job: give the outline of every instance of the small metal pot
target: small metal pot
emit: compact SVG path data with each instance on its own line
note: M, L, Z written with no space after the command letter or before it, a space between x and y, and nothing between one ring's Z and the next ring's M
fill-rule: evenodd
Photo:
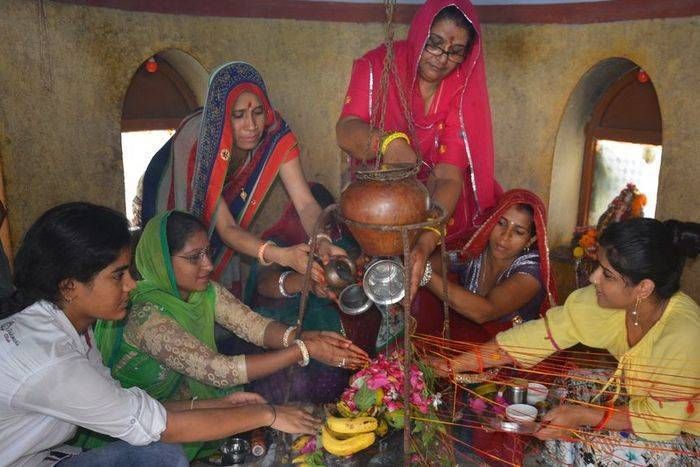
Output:
M250 450L248 441L242 438L234 437L223 442L219 449L222 454L222 465L240 464L244 462L247 454Z
M346 287L355 281L356 267L354 262L348 256L333 256L324 267L324 270L326 282L329 287L337 289L341 289Z
M358 315L363 313L369 309L373 302L368 298L360 284L352 284L343 289L338 298L338 300L340 309L346 314L351 315Z
M390 305L396 303L402 299L405 295L404 282L404 270L402 265L399 261L392 259L380 259L371 263L366 270L363 279L363 287L366 294L371 300L379 305Z

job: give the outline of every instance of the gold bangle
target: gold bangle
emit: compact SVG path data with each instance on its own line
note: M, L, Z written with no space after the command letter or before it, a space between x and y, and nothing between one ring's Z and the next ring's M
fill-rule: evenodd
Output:
M435 227L429 226L425 226L421 229L430 231L436 233L438 237L436 245L440 245L442 242L443 235L441 231Z
M405 133L401 132L393 132L383 138L381 143L380 150L380 154L385 154L388 147L390 143L397 139L404 139L410 146L410 139Z
M261 244L258 249L257 253L257 257L260 264L264 266L268 266L274 263L272 262L274 261L266 261L264 257L264 252L268 245L272 245L276 246L276 243L270 240L268 240Z

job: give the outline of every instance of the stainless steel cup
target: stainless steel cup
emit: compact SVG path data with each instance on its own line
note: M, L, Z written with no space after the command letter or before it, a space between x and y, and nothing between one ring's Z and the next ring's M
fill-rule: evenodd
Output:
M523 386L508 386L505 391L505 397L507 401L511 404L524 404L526 401L527 388Z

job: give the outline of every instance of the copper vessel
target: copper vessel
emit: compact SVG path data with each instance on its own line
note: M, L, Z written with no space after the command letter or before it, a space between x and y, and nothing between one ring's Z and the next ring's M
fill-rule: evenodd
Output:
M368 171L357 171L355 180L341 193L340 208L343 217L350 221L379 226L403 226L424 222L427 218L429 206L429 194L425 186L416 179L418 165L394 165L382 170ZM347 224L351 232L365 253L371 256L392 256L404 254L400 230L382 230L375 228L355 225L351 222ZM418 231L414 229L408 233L411 247Z

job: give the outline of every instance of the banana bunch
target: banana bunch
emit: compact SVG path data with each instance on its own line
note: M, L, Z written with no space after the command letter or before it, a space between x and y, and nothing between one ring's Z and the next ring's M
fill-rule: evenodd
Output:
M376 430L378 425L377 419L373 417L363 416L351 418L339 417L334 417L327 417L326 422L327 427L333 432L341 434L347 434L351 435L370 432Z
M328 417L325 424L322 429L321 438L324 449L331 454L338 456L347 456L365 449L373 444L376 438L375 432L378 428L378 421L373 417L363 417L350 418Z

